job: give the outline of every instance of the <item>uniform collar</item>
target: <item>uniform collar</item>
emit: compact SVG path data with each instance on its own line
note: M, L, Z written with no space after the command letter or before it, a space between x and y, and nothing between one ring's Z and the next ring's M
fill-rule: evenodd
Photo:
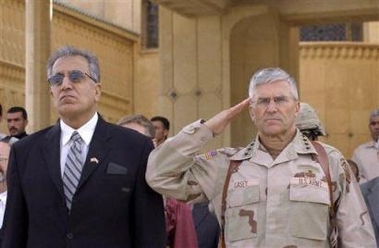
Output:
M300 154L317 154L316 150L313 147L310 140L297 129L296 134L294 138L283 150L276 160L283 160L283 154L286 159L292 159L296 158ZM257 135L254 140L244 148L242 149L230 158L232 160L247 160L253 158L257 154L259 150L267 152L261 143Z

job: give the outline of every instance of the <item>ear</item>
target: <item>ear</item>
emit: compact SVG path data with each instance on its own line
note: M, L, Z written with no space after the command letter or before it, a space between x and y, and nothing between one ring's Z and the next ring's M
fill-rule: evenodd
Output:
M300 110L300 101L297 101L295 107L295 119L298 115Z
M255 118L254 111L253 107L250 105L249 106L249 114L253 122L255 122Z
M165 129L164 130L164 136L168 136L169 132L169 130Z
M99 101L101 94L101 83L96 83L95 86L95 97L96 101Z

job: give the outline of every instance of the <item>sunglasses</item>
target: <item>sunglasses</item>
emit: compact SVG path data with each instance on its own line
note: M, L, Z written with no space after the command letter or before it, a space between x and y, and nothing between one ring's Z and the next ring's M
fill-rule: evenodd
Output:
M86 76L96 83L98 82L95 79L85 72L84 72L77 70L73 70L69 72L68 73L68 77L71 82L76 84L82 82ZM55 75L48 78L48 83L49 81L50 86L57 86L61 85L64 79L65 75L60 73L55 74Z

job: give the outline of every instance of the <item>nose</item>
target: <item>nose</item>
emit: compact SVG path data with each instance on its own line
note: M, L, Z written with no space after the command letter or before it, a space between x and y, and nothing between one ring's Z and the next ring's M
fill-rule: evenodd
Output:
M267 106L267 111L272 112L276 112L277 110L277 105L274 100L275 99L270 99L270 101Z
M62 81L61 88L62 89L72 88L72 84L74 83L72 83L67 75L65 75Z

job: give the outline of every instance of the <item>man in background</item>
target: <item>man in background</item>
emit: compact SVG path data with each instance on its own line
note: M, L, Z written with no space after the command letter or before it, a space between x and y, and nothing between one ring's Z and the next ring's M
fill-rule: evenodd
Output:
M178 201L174 199L167 198L165 201L166 234L167 236L167 246L171 248L196 248L194 247L204 248L197 245L197 239L195 230L194 221L191 215L191 207L185 203ZM121 118L117 123L118 125L135 130L151 138L154 138L155 133L154 125L145 116L141 115L131 115Z
M378 141L379 135L379 109L375 109L370 114L368 127L369 127L371 138L371 140L359 146L355 149L353 153L352 160L357 164L359 168L360 178L360 183L366 182L379 176L379 139Z
M8 162L11 146L15 141L18 141L16 139L9 136L6 137L1 139L0 140L0 247L1 247L3 235L3 228L2 230L4 216L7 197L7 186L6 179L8 166Z
M28 135L25 130L28 123L27 113L25 109L23 107L15 106L10 108L7 112L7 117L6 115L8 129L10 136L14 137L18 139L21 139L27 136L29 136Z
M155 139L157 146L161 145L167 138L169 133L170 125L170 123L167 118L160 116L156 116L152 118L151 117L151 122L152 122L155 128Z
M320 136L325 136L326 134L323 125L322 125L316 112L308 103L302 102L300 104L300 108L299 113L297 116L295 120L295 124L298 129L311 140L314 141L318 140L319 135Z
M116 124L125 127L130 128L139 132L143 134L152 139L154 139L155 135L155 128L150 120L146 117L142 115L139 114L135 115L129 115L122 118Z

